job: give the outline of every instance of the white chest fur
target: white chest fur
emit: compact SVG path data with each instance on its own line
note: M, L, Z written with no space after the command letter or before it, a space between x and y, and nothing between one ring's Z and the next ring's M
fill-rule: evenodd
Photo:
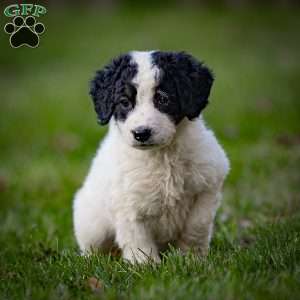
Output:
M141 220L151 227L156 240L163 243L171 239L181 230L187 215L194 200L197 187L193 186L189 161L181 156L175 148L170 151L164 151L151 153L143 151L138 153L132 152L136 156L134 160L129 158L118 165L122 174L125 174L121 180L115 183L118 187L114 189L116 191L112 198L112 202L111 210L117 219L119 214L126 215L130 219Z
M180 144L175 143L166 148L158 150L142 150L134 149L119 141L118 145L114 145L115 150L112 152L110 145L109 159L116 159L115 163L111 165L114 169L110 174L109 188L105 193L108 197L107 205L114 219L125 216L130 220L141 220L151 227L156 240L163 243L174 238L177 233L181 231L196 196L204 190L207 186L207 164L205 160L199 159L199 147L190 147L180 138ZM102 161L107 159L104 154ZM104 146L103 152L105 152L105 145Z

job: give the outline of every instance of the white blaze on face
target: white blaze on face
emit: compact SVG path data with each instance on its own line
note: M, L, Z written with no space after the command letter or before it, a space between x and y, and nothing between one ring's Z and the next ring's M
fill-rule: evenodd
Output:
M160 145L165 145L171 142L176 130L174 124L167 115L161 112L154 107L153 100L157 84L157 78L159 78L159 69L152 62L151 52L145 52L135 51L131 53L133 61L138 65L138 71L135 77L133 78L132 83L136 88L137 92L136 99L136 103L134 108L128 115L126 120L122 122L118 122L118 126L123 136L128 144L134 146L140 146L139 142L135 140L132 131L141 126L151 129L152 133L151 137L148 142L149 144Z
M154 88L156 84L155 77L156 79L159 73L159 70L152 62L151 52L133 51L135 52L131 52L131 55L133 59L138 66L138 71L137 75L133 78L132 82L140 87L140 93L144 93Z

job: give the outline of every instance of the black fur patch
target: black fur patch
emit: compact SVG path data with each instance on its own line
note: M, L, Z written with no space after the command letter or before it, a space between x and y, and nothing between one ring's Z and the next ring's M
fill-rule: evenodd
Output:
M125 121L129 112L135 107L136 101L136 96L137 92L135 87L129 83L126 83L125 86L124 91L119 95L117 95L118 100L115 109L114 114L114 118L117 120L121 121Z
M185 116L191 120L199 116L200 113L208 103L208 99L213 81L213 76L210 70L190 55L184 52L165 52L157 51L152 54L153 64L157 66L161 71L161 75L158 79L158 85L157 90L158 94L154 98L154 104L156 108L162 112L168 114L173 119L176 124L180 122ZM159 91L161 91L168 96L168 100L163 103L156 98L159 98Z
M108 123L113 113L116 119L123 120L125 119L128 113L135 106L135 96L136 92L130 84L131 80L137 74L137 65L132 60L130 55L127 54L119 56L101 70L97 71L95 77L91 82L90 94L93 100L94 105L100 124L104 125ZM125 102L121 99L125 97L131 102L130 106L123 105Z

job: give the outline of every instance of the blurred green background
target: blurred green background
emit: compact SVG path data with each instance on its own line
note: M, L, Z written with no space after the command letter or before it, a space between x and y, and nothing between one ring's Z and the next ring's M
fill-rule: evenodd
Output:
M300 11L296 1L268 1L263 4L256 1L185 1L167 2L162 5L158 0L147 4L136 1L108 1L76 2L52 1L44 4L49 12L38 19L47 26L37 49L24 48L12 49L9 44L9 36L3 31L0 35L0 289L0 299L10 299L103 297L136 299L156 297L163 299L208 298L245 299L257 298L268 299L281 298L292 299L300 296L299 232L300 228L300 21ZM106 130L97 125L96 118L88 92L89 81L96 70L116 55L132 50L147 50L151 49L187 51L211 67L216 77L209 104L204 113L204 117L225 148L231 161L232 171L225 185L224 200L217 218L216 232L212 245L211 256L195 271L193 262L185 261L187 268L176 260L176 255L158 269L134 269L121 262L99 257L89 259L78 258L72 231L72 196L82 182L98 145ZM102 280L104 294L94 296L84 283L90 275ZM10 20L2 14L1 27ZM185 292L176 287L183 284ZM4 2L2 8L13 2ZM171 270L178 274L183 276L177 278ZM232 268L226 263L231 260Z

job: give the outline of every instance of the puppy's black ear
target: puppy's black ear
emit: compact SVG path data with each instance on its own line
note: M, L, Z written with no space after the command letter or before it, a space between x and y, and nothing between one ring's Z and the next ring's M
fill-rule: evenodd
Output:
M153 54L154 65L155 63L161 70L161 81L172 82L175 89L176 89L177 101L179 102L182 115L191 120L199 116L200 113L208 103L208 99L213 81L213 76L211 71L200 62L198 61L190 55L184 52L164 52L158 51Z
M102 126L108 123L110 119L114 109L114 102L112 96L112 92L113 88L112 85L112 81L110 77L108 68L107 67L102 70L97 71L95 78L91 82L90 94L92 98L94 104L94 108L97 114L98 121Z
M176 54L177 68L180 74L179 79L177 81L177 85L179 92L182 96L181 97L181 101L182 107L187 118L191 120L199 116L201 112L206 106L208 103L208 99L213 82L214 78L212 72L205 66L190 55L183 52L181 52Z
M110 120L111 117L114 112L115 106L117 102L119 97L123 91L127 81L133 78L136 73L136 66L131 63L131 56L127 54L120 56L113 60L110 64L106 65L103 69L96 72L96 76L94 78L91 82L90 94L92 98L94 105L95 110L97 114L99 123L103 125L107 124Z

